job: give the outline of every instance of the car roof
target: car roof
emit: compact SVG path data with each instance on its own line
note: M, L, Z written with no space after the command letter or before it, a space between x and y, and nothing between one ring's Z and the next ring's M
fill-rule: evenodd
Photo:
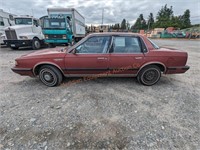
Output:
M105 32L101 33L92 33L88 35L91 36L103 36L114 35L118 35L121 36L119 35L126 36L141 36L141 35L137 33L125 32Z

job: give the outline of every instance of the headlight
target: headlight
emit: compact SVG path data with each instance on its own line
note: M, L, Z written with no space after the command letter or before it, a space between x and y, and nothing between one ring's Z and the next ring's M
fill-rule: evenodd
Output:
M20 40L21 39L27 40L29 38L26 36L19 36Z
M63 34L63 39L67 39L65 34L64 36Z
M15 66L18 66L18 63L15 59Z
M45 35L45 39L48 39L48 35Z

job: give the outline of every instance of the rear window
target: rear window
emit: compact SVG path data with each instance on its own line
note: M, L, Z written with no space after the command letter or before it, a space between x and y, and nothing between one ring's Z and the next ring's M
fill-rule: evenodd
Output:
M155 49L159 49L159 46L157 45L152 41L148 38L148 40L152 45Z
M141 49L140 45L139 40L137 37L132 37L126 36L128 37L124 36L119 36L121 37L114 37L113 46L113 53L141 53Z

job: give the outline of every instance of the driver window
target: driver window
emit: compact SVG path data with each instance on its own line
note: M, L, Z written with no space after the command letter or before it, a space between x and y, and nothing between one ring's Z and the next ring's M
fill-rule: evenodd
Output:
M88 39L88 40L81 44L76 48L76 53L107 53L108 48L110 40L110 37L109 36L106 36L102 37L92 37Z
M38 26L38 24L37 20L33 20L34 25L37 26Z

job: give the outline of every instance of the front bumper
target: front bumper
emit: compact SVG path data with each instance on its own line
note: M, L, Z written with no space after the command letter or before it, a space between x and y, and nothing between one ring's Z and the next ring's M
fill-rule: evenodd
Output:
M66 39L45 39L45 43L49 43L58 44L63 44L70 43L70 40Z
M30 46L32 45L32 40L4 40L4 42L7 46L12 47L17 47Z
M12 71L18 74L23 76L27 76L34 77L34 75L31 68L18 68L15 67L11 68Z
M176 67L168 67L166 73L167 74L173 74L184 73L188 70L189 70L190 67L188 66L180 66Z

